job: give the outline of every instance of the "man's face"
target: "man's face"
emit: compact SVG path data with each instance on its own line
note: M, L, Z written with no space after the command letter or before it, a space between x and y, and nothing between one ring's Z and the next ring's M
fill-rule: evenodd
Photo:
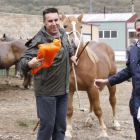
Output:
M140 41L140 22L138 22L140 21L136 22L136 34L139 41Z
M45 17L45 21L43 21L45 28L46 26L46 31L52 36L58 36L59 24L59 18L57 13L48 13L50 14L46 14Z

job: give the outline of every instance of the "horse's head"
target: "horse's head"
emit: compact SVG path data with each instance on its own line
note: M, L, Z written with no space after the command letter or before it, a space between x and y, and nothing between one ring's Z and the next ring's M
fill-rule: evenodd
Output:
M17 40L17 39L11 36L4 33L2 39L1 37L1 41L6 42L10 42L16 40Z
M4 42L7 42L7 37L9 36L4 33L2 38L0 40Z
M77 17L72 16L66 17L62 12L62 16L61 18L63 26L65 30L68 35L68 39L70 44L74 43L76 47L77 47L81 40L80 39L82 34L81 31L82 25L81 21L82 21L83 14L82 14L76 18Z

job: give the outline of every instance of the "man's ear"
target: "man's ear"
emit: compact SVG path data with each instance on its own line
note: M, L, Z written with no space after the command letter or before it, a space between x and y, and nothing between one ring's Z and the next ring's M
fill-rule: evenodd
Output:
M61 21L63 21L66 17L64 13L63 12L60 18Z
M83 13L77 17L78 21L81 22L83 17Z
M43 19L43 25L45 25L45 21Z

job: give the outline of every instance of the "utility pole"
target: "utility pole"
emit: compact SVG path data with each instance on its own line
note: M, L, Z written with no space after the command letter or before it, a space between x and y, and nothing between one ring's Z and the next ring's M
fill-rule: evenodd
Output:
M92 0L90 0L90 14L92 14Z
M132 0L132 14L134 14L134 0Z

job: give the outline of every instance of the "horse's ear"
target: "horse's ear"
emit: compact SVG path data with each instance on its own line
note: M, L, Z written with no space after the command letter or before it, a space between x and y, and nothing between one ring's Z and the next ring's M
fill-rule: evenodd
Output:
M64 13L63 12L60 18L61 21L63 21L66 17Z
M81 22L83 17L83 13L77 17L78 21Z
M3 35L3 38L5 38L6 34L5 36L5 32Z

